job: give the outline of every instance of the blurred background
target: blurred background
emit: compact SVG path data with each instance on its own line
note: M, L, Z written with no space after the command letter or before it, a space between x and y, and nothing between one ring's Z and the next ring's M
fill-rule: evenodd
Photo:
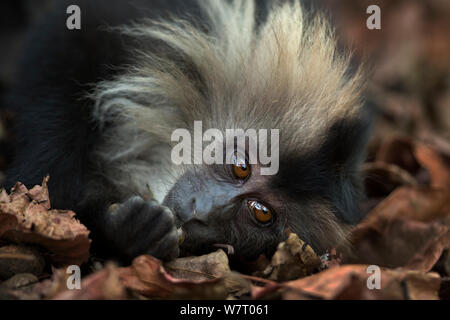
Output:
M356 62L365 60L370 74L366 95L366 102L374 108L379 116L370 147L369 160L373 160L382 144L389 139L401 137L411 141L424 141L437 147L444 157L450 159L450 0L444 0L368 0L319 0L307 2L315 7L326 9L332 20L342 45L351 47L354 52ZM52 0L1 0L0 6L0 185L11 158L14 139L11 129L14 122L14 111L8 110L3 100L4 95L13 84L27 32L34 21L39 20ZM368 30L366 26L367 6L377 4L381 9L381 30ZM401 153L399 162L414 167L414 159L408 159L408 153Z

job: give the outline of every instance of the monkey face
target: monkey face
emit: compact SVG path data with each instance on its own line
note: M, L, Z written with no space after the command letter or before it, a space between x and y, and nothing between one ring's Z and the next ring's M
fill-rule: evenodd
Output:
M282 211L282 202L272 193L268 189L267 176L258 175L258 165L251 165L243 157L235 155L233 164L207 165L193 168L184 173L165 198L163 204L171 208L174 213L177 227L182 227L186 236L181 248L182 255L193 254L199 254L214 250L216 245L228 245L233 247L236 257L247 259L253 259L263 252L269 254L274 251L278 243L284 239L285 235L283 231L286 224L286 217Z
M276 248L277 244L286 238L286 228L295 233L318 253L324 253L328 248L346 245L346 237L350 224L357 221L359 180L353 166L356 161L352 160L352 152L343 152L343 148L348 145L348 130L339 130L330 133L325 143L315 150L302 154L281 153L279 172L273 176L260 175L261 164L249 164L245 155L236 154L231 164L194 166L188 169L175 184L166 197L163 204L169 207L174 213L177 227L183 227L186 237L181 247L181 254L201 254L215 249L215 244L230 245L234 248L236 257L249 260L256 258L262 253L271 255Z

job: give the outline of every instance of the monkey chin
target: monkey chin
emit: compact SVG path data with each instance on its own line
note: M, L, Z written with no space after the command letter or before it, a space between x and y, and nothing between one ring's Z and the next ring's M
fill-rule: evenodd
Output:
M211 230L208 225L203 222L199 220L194 219L187 222L183 223L176 217L176 224L178 228L182 230L183 237L182 242L180 238L180 256L188 256L208 254L209 253L218 250L218 240L214 235L214 231ZM224 250L229 254L235 253L228 250ZM231 245L228 246L232 247Z

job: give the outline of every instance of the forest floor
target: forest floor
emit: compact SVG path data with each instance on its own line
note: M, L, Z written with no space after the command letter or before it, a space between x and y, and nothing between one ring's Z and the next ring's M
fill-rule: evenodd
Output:
M146 299L150 298L241 299L450 299L450 36L450 2L441 0L425 1L409 0L381 1L382 30L367 30L365 11L370 2L345 0L341 1L322 0L332 16L342 43L352 43L356 63L365 60L371 71L366 94L367 103L378 113L367 160L362 169L368 198L361 205L367 216L350 234L353 249L351 254L340 253L338 248L330 248L327 255L318 256L293 233L279 247L273 257L261 257L238 272L231 267L227 254L222 249L204 256L181 258L165 264L149 255L136 258L130 266L120 267L111 262L102 261L90 255L89 231L77 221L74 212L51 209L45 179L42 185L29 190L19 184L11 191L0 192L0 298L21 299ZM5 170L10 160L8 151L14 141L10 130L14 115L1 109L0 138L0 170ZM66 272L67 265L82 265L81 290L68 290L67 281L72 274Z

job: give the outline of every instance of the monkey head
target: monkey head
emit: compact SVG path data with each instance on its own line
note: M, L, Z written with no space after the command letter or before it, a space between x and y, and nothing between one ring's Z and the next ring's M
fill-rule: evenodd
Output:
M270 254L286 236L285 229L296 233L318 253L344 243L349 227L361 218L358 203L363 192L359 168L364 159L370 120L363 107L361 96L364 79L361 68L353 68L350 54L338 51L337 41L331 28L322 15L305 13L298 1L274 1L264 20L257 20L255 13L256 1L199 2L208 23L202 29L187 21L169 21L137 25L124 29L128 33L146 41L150 39L164 49L154 53L146 53L130 72L110 82L102 83L95 95L97 120L114 122L100 155L108 164L108 174L115 184L136 194L148 183L157 191L158 199L173 212L177 227L182 227L186 235L180 250L185 253L200 253L210 250L217 244L231 245L237 255L250 259L264 252ZM183 172L162 192L155 181L168 181L176 170L170 159L172 132L180 127L192 132L194 121L201 121L207 127L224 131L231 128L279 130L279 171L272 175L261 175L265 163L248 161L248 150L235 150L234 161L223 165L196 164L183 168Z
M236 257L253 260L263 253L270 257L277 245L286 238L286 229L296 233L319 253L324 253L328 248L348 245L346 238L349 228L362 217L358 205L362 195L362 188L357 167L364 157L365 133L369 126L368 119L360 118L356 120L344 120L336 122L325 134L325 138L320 144L304 153L298 152L290 153L291 147L281 148L279 171L273 175L261 175L261 163L250 163L247 149L236 149L231 155L232 161L226 161L222 164L186 166L185 170L166 196L163 204L171 209L174 214L177 227L181 227L186 235L181 247L181 255L206 253L218 245L232 246ZM281 139L282 143L288 144L287 139Z

